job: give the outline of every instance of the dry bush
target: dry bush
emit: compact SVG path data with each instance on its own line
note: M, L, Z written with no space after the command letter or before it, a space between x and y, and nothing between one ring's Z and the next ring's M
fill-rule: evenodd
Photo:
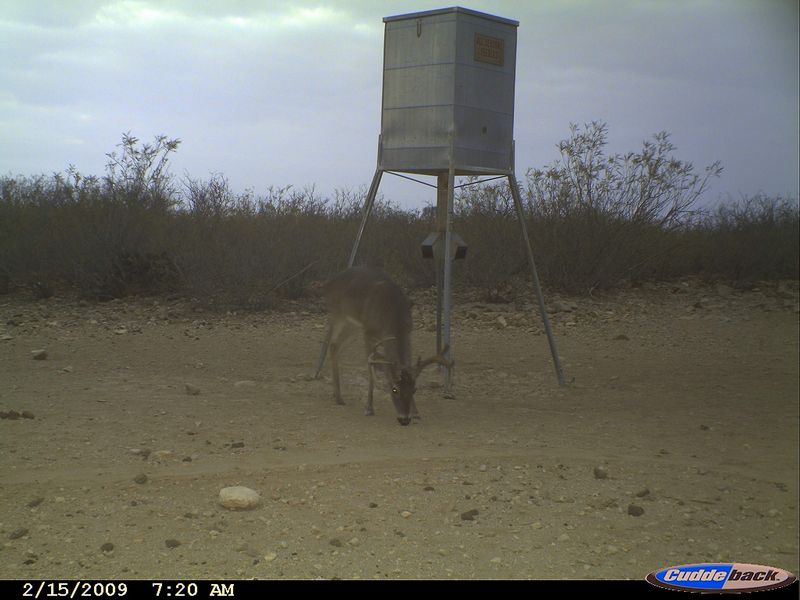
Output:
M147 145L126 133L117 152L111 152L104 177L84 177L71 167L66 173L35 177L0 177L0 294L25 286L40 298L65 285L93 298L108 299L133 294L178 293L221 308L267 309L282 298L298 299L345 266L363 214L366 190L336 190L332 198L322 198L314 188L268 188L263 195L235 192L221 173L200 181L186 176L179 186L168 172L168 157L180 144L161 135ZM638 152L606 157L606 125L595 122L581 130L573 125L570 137L559 144L561 159L542 169L528 170L522 190L525 215L543 285L575 293L612 288L622 281L695 275L739 281L798 277L798 201L760 196L724 203L706 214L695 210L696 201L722 169L716 162L697 175L691 164L676 160L667 133L658 134ZM509 284L529 275L517 217L507 182L459 188L455 198L454 228L470 246L466 261L456 261L454 283L478 290L486 300L510 300ZM435 227L433 206L416 212L377 198L356 262L383 265L404 287L431 287L435 281L434 262L421 260L420 243Z
M800 214L797 201L780 197L774 198L756 195L722 203L698 220L684 235L694 247L694 262L691 266L693 271L702 275L723 277L734 283L754 282L763 279L797 279L800 274Z
M486 301L495 302L509 300L506 291L517 274L528 272L527 260L513 201L508 184L504 182L476 185L460 188L456 194L454 205L454 228L464 240L468 247L467 258L458 267L460 279L464 286L477 289ZM534 253L543 250L534 242ZM477 183L476 177L466 183Z
M722 169L718 162L706 167L702 175L695 172L692 164L678 160L671 154L675 149L665 132L657 133L651 141L645 141L640 152L606 157L607 126L594 121L582 130L572 124L570 137L559 144L561 159L543 169L529 169L526 178L525 201L532 220L532 228L544 258L541 265L542 279L568 291L581 292L613 287L623 280L641 278L651 272L654 265L667 256L676 237L669 234L687 225L696 214L694 207L713 177L717 177Z

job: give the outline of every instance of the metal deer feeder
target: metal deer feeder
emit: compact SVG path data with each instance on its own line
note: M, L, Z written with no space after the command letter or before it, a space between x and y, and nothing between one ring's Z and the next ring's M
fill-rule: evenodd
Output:
M492 176L508 180L527 253L533 284L559 383L564 386L564 377L546 310L525 222L519 188L514 172L514 144L513 135L517 21L457 7L384 17L385 29L381 131L379 139L377 167L366 198L364 212L347 265L353 266L384 172L410 179L406 174L430 175L437 177L437 185L419 182L437 188L437 231L430 234L422 244L423 257L435 259L437 278L437 353L447 346L451 355L452 261L466 255L467 245L452 229L455 176ZM452 382L451 368L444 367L444 391L449 392ZM317 373L321 371L327 351L328 339L321 350Z

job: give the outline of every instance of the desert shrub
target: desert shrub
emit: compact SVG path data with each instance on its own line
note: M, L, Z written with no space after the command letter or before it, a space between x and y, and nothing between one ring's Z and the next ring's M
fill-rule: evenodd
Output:
M693 238L696 254L693 270L706 275L725 277L733 282L743 282L777 278L797 278L800 270L800 234L798 230L800 219L797 201L781 197L773 198L759 195L721 203L702 217L686 235Z
M526 176L525 202L531 218L534 235L543 255L541 270L543 279L561 288L575 292L614 287L622 280L640 278L652 272L653 265L666 257L677 238L669 234L687 225L696 214L695 205L708 186L710 180L720 174L722 168L718 162L706 167L702 174L696 173L692 164L678 160L671 154L675 149L666 132L657 133L651 141L645 141L641 151L606 157L607 129L606 124L593 122L582 130L572 124L570 137L559 144L561 159L542 169L530 169Z
M177 148L179 141L159 136L153 144L139 144L138 139L126 134L120 145L121 153L111 152L104 178L84 177L71 166L66 173L35 177L1 178L0 185L0 254L5 269L18 285L43 285L64 284L76 287L86 294L99 297L114 297L130 293L129 284L137 288L153 286L159 268L155 268L143 279L143 263L161 255L168 234L169 214L174 204L170 177L166 170L167 156ZM131 270L131 261L138 262L138 268Z
M107 299L133 294L178 293L218 307L268 308L281 298L298 299L346 265L362 217L367 189L335 191L331 199L320 196L314 188L270 187L262 194L234 191L223 174L212 173L206 180L187 177L177 183L168 171L168 159L180 142L160 135L147 145L127 133L109 158L103 177L84 176L71 167L65 173L30 177L0 177L0 294L26 286L38 297L47 297L64 285L92 298ZM577 293L612 288L621 281L674 278L689 275L738 281L798 277L800 242L797 200L758 196L723 202L712 210L698 211L697 201L722 169L716 162L697 174L691 164L677 160L667 133L658 134L637 152L606 157L606 125L594 122L583 129L571 126L570 136L559 144L560 159L541 169L529 169L522 183L523 211L544 286ZM528 266L514 203L506 181L478 184L470 179L455 192L453 227L469 245L467 259L454 264L454 284L478 290L488 301L512 299L511 283L528 278ZM378 196L356 262L383 266L405 287L429 287L435 284L434 262L421 259L420 243L435 226L435 207L408 211Z
M477 288L487 301L499 301L507 299L506 291L515 276L527 271L527 260L512 197L507 182L466 186L457 190L454 200L454 229L461 235L468 247L467 258L456 266L464 286ZM466 182L472 184L478 182L478 177Z

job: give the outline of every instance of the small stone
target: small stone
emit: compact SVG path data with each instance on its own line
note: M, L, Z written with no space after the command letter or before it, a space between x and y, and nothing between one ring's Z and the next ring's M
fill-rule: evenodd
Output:
M637 492L636 492L635 496L640 498L648 496L650 493L650 489L645 487L641 490Z
M44 502L45 498L43 497L37 497L27 503L27 507L32 508L34 508L38 506Z
M252 380L241 380L237 381L233 384L235 388L253 388L257 386L257 382Z
M109 542L105 542L100 548L102 552L107 554L108 553L112 552L114 549L114 544Z
M242 486L232 486L221 489L219 493L219 503L224 507L233 510L246 510L256 508L260 503L260 495L255 491L249 488Z
M247 544L243 544L237 548L237 551L241 552L253 558L257 557L259 553L251 546Z
M336 547L340 547L343 545L341 540L337 538L332 538L329 543L333 546Z
M368 508L377 508L378 506L378 504L374 502L370 502L368 506L370 507Z
M134 477L134 482L138 484L143 484L147 482L148 478L146 474L142 473L141 473Z
M412 516L412 513L409 511L405 510L400 513L402 517L407 519L408 518Z
M43 349L38 349L40 350L35 350L31 352L31 357L35 360L46 360L48 355L47 356L47 351Z
M356 546L360 545L360 541L357 537L353 537L348 541L348 545L352 546Z
M22 528L18 528L13 531L9 535L9 539L14 540L18 539L28 534L29 530L23 527Z
M270 562L274 561L277 557L277 553L273 552L268 552L268 553L263 556L265 557L263 557L266 562Z
M619 334L613 338L614 340L627 341L630 339L627 335L623 334Z
M602 466L596 466L593 471L595 479L608 479L608 473L606 468Z
M165 540L165 544L169 549L175 548L181 545L181 542L176 539L172 538Z
M553 303L552 311L553 313L566 312L571 312L572 310L571 306L567 302L557 301Z
M496 324L499 329L504 329L508 326L508 322L502 315L497 317L495 321Z
M560 542L564 542L569 540L570 538L570 536L566 533L562 533L564 534L559 535L557 539Z
M201 392L200 388L191 384L186 383L188 384L185 384L185 388L186 394L192 396L196 396L200 394Z
M718 295L722 297L730 297L733 292L733 288L723 284L717 284L715 288Z
M644 509L638 505L630 504L628 507L627 511L630 516L638 517L644 515Z
M174 453L169 450L160 450L153 452L149 455L156 461L162 461L173 457Z
M35 417L33 413L27 410L23 411L22 410L21 416L22 418L29 419L34 419Z
M472 509L462 513L461 514L460 516L461 520L469 521L473 521L475 518L479 513L480 512L476 509Z

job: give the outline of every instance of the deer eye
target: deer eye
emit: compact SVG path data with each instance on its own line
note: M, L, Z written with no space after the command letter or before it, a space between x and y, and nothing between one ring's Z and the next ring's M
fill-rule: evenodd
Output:
M392 390L391 390L393 394L397 394L398 392L398 388L396 387L392 387Z

